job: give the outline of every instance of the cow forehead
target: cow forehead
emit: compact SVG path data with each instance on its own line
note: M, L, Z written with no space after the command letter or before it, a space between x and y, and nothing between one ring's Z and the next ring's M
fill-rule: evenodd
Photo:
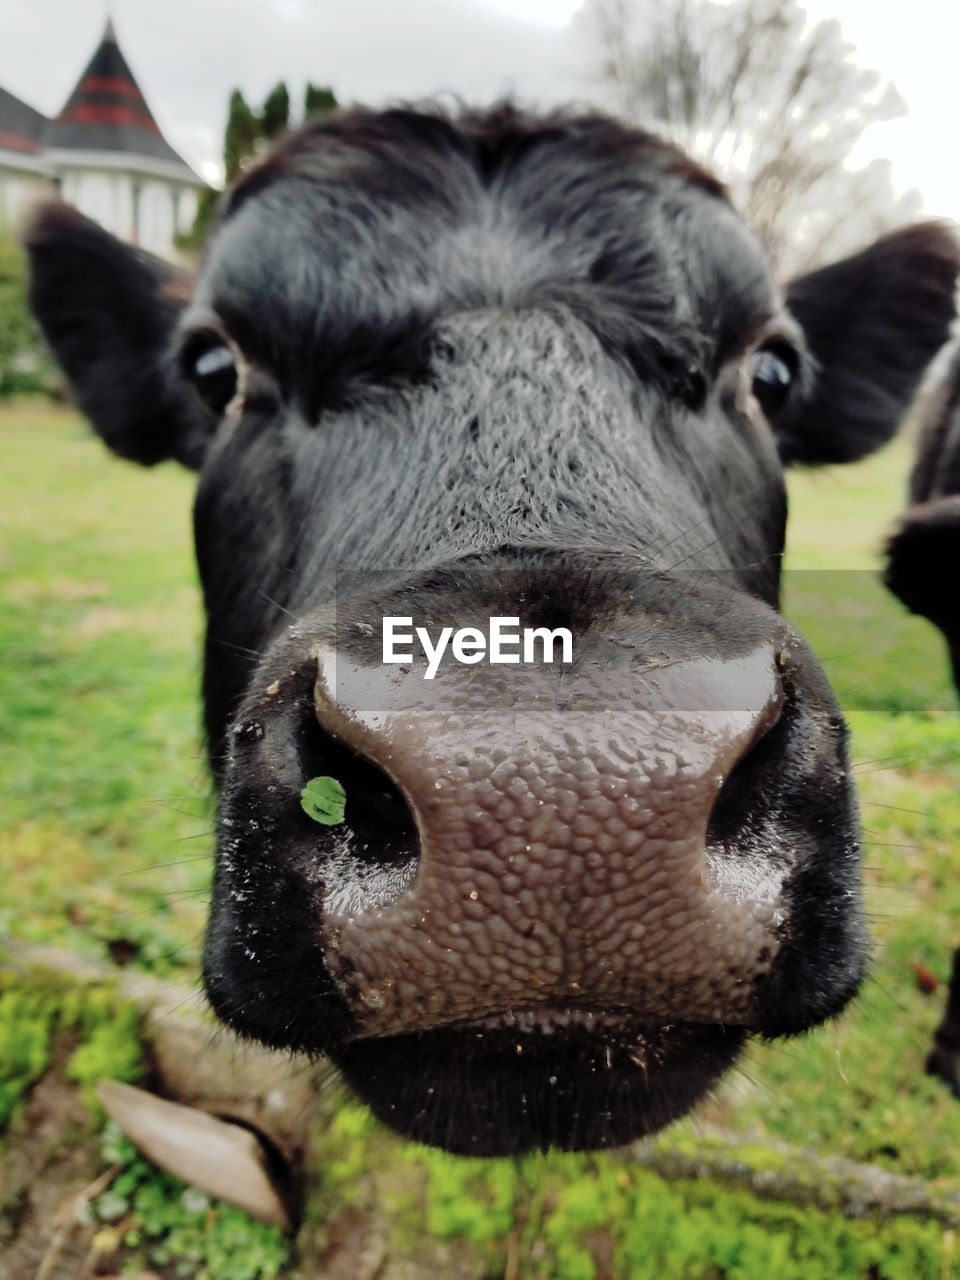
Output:
M710 364L713 352L734 348L780 306L763 253L714 183L669 146L616 125L611 136L529 126L523 147L514 136L483 151L460 134L442 131L440 140L424 131L385 129L383 116L371 117L381 130L360 131L352 141L320 130L294 140L241 182L229 200L198 285L198 298L265 351L281 351L293 335L314 345L348 345L358 328L365 346L376 332L393 344L455 310L547 306L575 313L616 348L643 334L688 363Z

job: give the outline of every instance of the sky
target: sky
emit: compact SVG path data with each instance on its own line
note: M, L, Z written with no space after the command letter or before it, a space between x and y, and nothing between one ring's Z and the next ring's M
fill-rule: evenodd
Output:
M227 97L235 84L256 104L280 78L296 92L307 79L332 85L341 101L381 102L447 92L478 103L512 91L527 101L546 105L597 98L590 45L577 0L163 0L5 0L0 0L0 85L49 114L60 107L98 41L109 7L124 51L170 143L205 177L216 180ZM898 190L919 189L926 213L960 220L960 168L954 143L959 97L960 6L952 0L910 0L909 6L874 0L805 0L812 17L838 19L859 60L895 82L910 110L904 119L876 126L861 144L858 159L888 158Z

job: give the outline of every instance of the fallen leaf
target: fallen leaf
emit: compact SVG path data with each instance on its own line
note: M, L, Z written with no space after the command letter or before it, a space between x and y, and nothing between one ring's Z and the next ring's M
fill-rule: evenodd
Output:
M917 988L925 995L930 995L936 992L940 984L936 976L928 969L917 961L910 961L910 967L915 976Z

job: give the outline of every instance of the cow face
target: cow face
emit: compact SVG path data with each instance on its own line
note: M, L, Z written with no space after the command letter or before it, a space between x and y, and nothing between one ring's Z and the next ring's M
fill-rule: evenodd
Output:
M192 287L61 207L41 213L30 232L34 307L83 407L113 450L146 463L172 455L200 469L195 536L208 617L204 692L211 761L221 790L220 835L204 977L212 1003L226 1022L270 1044L329 1053L375 1112L403 1133L462 1152L619 1144L679 1116L721 1075L749 1033L792 1034L838 1011L858 987L864 965L855 805L848 778L844 724L820 666L776 611L785 518L784 463L853 460L886 441L951 319L957 248L940 227L913 227L779 292L758 245L711 178L660 141L596 117L532 118L507 108L454 121L429 112L345 113L293 136L230 192ZM495 615L573 636L574 660L560 671L541 662L449 664L430 682L419 665L385 665L379 637L385 616L407 617L426 632L486 626ZM306 780L334 776L347 793L343 822L322 828L299 805Z

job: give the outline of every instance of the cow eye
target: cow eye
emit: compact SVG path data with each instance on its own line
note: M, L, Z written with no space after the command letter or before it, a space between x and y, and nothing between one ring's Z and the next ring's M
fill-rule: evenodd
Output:
M797 362L795 354L788 348L779 345L760 348L749 357L749 374L752 392L766 416L770 417L782 408L789 395L797 375Z
M182 356L182 364L185 375L206 407L217 416L221 416L237 393L239 378L236 357L230 345L218 334L200 335L188 344Z

